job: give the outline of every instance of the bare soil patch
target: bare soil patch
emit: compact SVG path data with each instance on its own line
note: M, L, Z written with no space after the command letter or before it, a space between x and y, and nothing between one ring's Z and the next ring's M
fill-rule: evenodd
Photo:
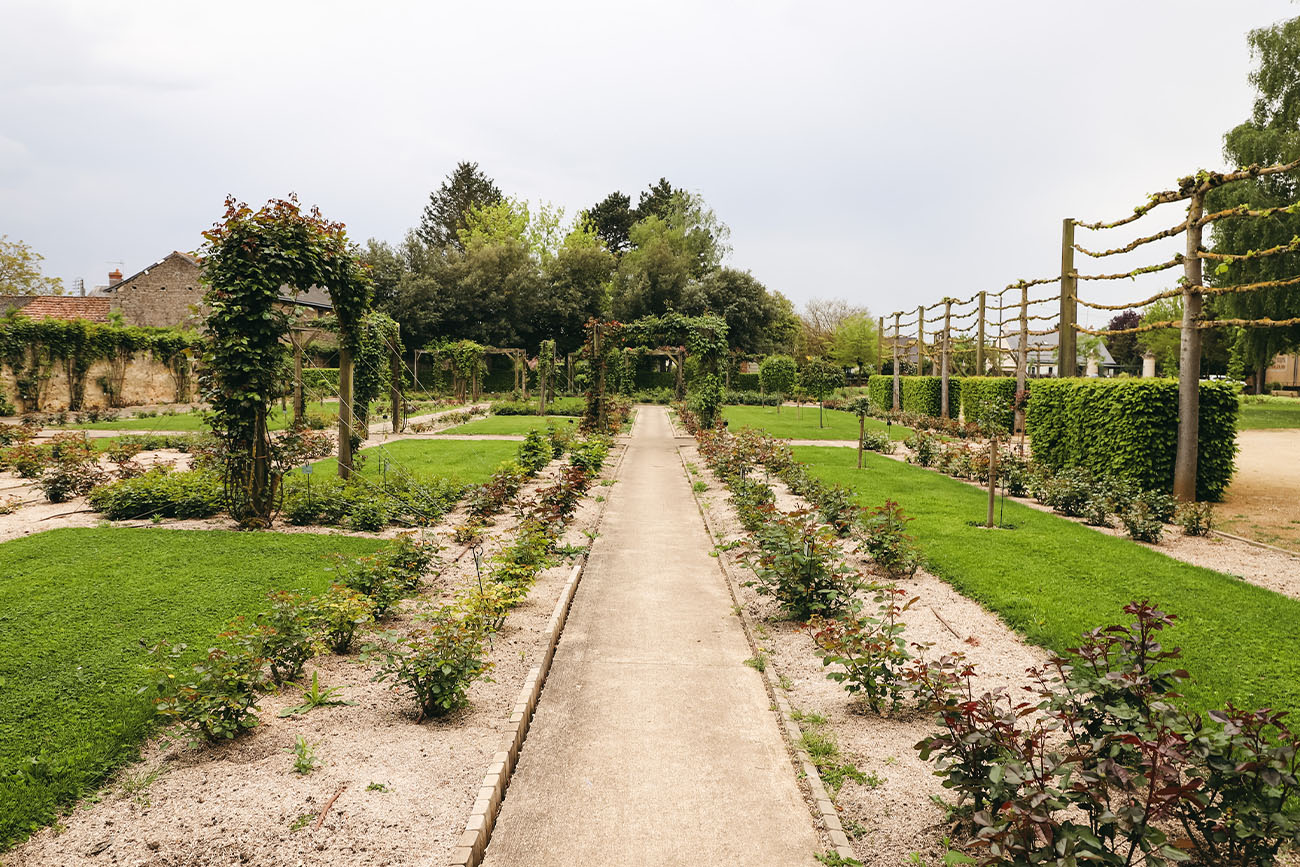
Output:
M1228 532L1300 553L1300 506L1297 502L1297 494L1300 490L1300 430L1290 429L1240 430L1238 438L1237 470L1223 501L1216 510L1220 528Z

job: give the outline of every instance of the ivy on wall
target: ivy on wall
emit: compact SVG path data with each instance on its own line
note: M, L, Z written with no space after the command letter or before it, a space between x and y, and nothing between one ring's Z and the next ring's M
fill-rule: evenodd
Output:
M66 381L70 410L84 409L88 373L96 362L107 361L110 370L99 382L111 406L121 406L127 367L139 352L146 351L172 371L178 401L188 400L194 360L202 344L202 338L194 331L126 326L119 322L97 323L84 320L45 319L31 320L18 312L0 319L0 359L13 376L22 412L40 412L50 382L59 371Z

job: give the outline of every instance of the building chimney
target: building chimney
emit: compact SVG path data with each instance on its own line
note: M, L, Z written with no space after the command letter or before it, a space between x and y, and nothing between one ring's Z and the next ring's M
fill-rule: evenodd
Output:
M110 288L121 282L123 278L122 272L117 267L114 270L110 271L108 275Z

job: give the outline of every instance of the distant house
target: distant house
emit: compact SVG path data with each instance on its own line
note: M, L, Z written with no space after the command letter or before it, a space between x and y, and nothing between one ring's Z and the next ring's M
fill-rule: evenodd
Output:
M1033 377L1052 377L1058 375L1059 336L1054 334L1032 335L1028 338L1026 355L1027 375ZM1007 375L1015 375L1020 344L1020 334L1013 334L1006 337L1004 341L1006 352L999 353L1002 372ZM1114 376L1123 369L1114 359L1104 343L1099 341L1097 345L1097 370L1095 376ZM1077 356L1078 368L1088 369L1088 360L1081 344Z
M1265 383L1273 388L1294 391L1300 390L1300 352L1290 354L1280 354L1275 357L1270 367L1265 369Z

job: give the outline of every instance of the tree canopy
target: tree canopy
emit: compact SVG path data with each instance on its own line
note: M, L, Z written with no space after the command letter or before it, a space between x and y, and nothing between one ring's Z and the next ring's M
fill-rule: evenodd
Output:
M1258 66L1249 77L1257 93L1250 119L1226 133L1224 141L1224 157L1234 166L1287 162L1300 157L1300 18L1295 18L1249 32L1248 39ZM1238 254L1285 244L1300 233L1300 214L1283 214L1261 218L1235 217L1214 222L1212 250L1219 253ZM1278 174L1220 187L1207 197L1207 209L1214 211L1244 204L1256 209L1292 204L1300 197L1300 179L1288 174ZM1209 305L1216 315L1234 318L1290 318L1300 306L1300 286L1293 285L1245 293L1225 294ZM1207 280L1215 285L1233 285L1285 278L1300 273L1300 253L1286 253L1208 269ZM1253 368L1265 367L1277 353L1289 351L1300 345L1300 327L1243 329L1237 338L1237 349L1243 362Z
M480 170L477 162L461 162L436 191L430 194L429 202L424 209L418 233L422 240L434 247L462 246L461 233L466 227L466 217L473 208L493 204L501 200L502 193L493 180Z
M663 178L642 192L634 209L631 197L617 191L571 220L558 208L504 195L471 163L462 163L432 197L421 224L396 245L372 239L362 252L375 284L376 305L401 323L403 341L412 348L461 339L536 351L542 340L553 339L560 354L577 350L583 341L583 324L593 317L627 320L675 314L697 317L715 315L725 320L734 352L755 354L791 348L799 323L790 302L746 271L726 266L728 230L700 196L677 188Z
M61 278L44 276L41 271L42 256L22 240L9 241L7 235L0 235L0 294L13 295L48 294L63 294L63 284Z

